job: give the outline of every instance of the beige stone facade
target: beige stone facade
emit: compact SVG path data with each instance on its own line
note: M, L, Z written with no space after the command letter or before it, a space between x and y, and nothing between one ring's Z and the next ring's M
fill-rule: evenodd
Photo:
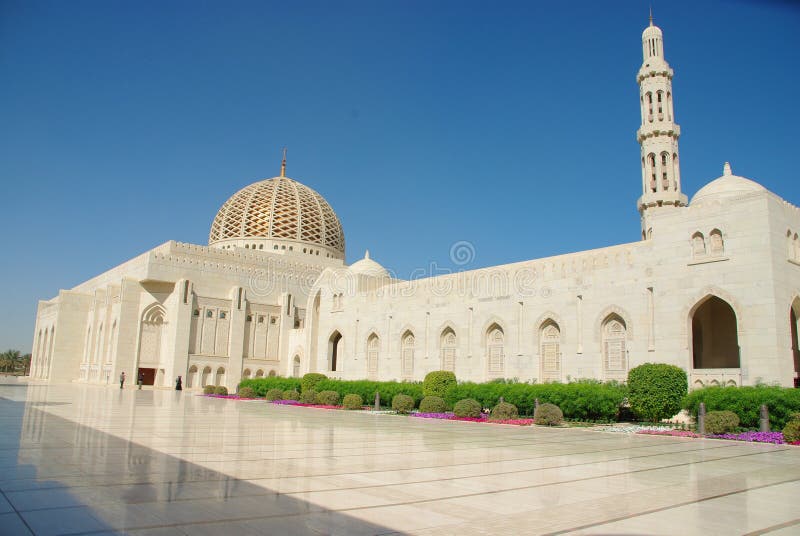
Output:
M673 72L665 60L662 31L653 25L643 31L643 64L638 74L642 123L637 135L641 148L642 193L637 203L642 223L642 241L513 264L405 281L397 280L368 256L350 266L344 265L345 236L335 212L319 194L284 175L256 183L231 196L214 219L208 246L168 242L39 305L34 336L32 378L39 380L113 384L124 370L132 384L140 370L147 384L170 388L179 375L189 389L215 383L234 388L242 378L271 375L297 376L315 370L339 378L421 380L430 370L454 370L459 379L478 381L505 378L542 382L588 378L624 380L629 369L645 362L667 362L686 369L692 386L768 382L791 386L800 370L797 318L800 314L800 209L755 182L735 175L727 162L720 177L703 187L690 201L681 190L677 126L671 83Z

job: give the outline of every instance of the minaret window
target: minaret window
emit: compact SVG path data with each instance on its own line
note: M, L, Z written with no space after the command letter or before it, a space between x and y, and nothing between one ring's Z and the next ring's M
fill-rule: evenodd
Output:
M648 92L646 95L648 107L648 120L649 122L653 122L653 102L652 93Z
M663 121L663 94L662 90L657 92L658 114L658 119L659 121Z
M648 162L650 173L650 188L653 193L657 192L657 184L655 164L655 156L652 152L648 156Z
M669 190L668 169L668 153L664 152L661 155L661 160L662 182L662 187L664 191Z
M672 156L673 184L673 188L675 191L679 191L679 187L678 180L679 174L678 155L674 152Z
M673 115L672 106L672 97L671 92L667 92L667 117L668 121L672 121L672 113Z

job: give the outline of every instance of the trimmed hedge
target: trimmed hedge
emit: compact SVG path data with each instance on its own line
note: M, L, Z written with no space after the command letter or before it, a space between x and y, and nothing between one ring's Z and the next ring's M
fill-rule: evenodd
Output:
M782 431L783 432L784 440L788 443L800 441L800 416L794 416L785 426Z
M660 363L646 363L631 369L628 373L628 399L631 409L640 419L651 422L658 422L676 415L681 409L681 401L686 396L688 389L688 384L686 372L677 366Z
M516 405L521 415L534 415L534 400L538 398L541 403L551 403L561 407L565 418L587 421L616 421L620 405L626 397L627 390L625 386L614 382L603 383L595 380L580 380L565 384L558 383L532 384L505 382L484 383L480 384L467 382L452 386L444 398L449 408L459 401L470 398L476 400L482 408L494 407L502 395L506 402ZM419 382L382 382L363 380L353 381L326 379L316 385L318 391L329 390L338 392L342 398L348 394L359 394L363 400L373 400L376 392L380 393L381 403L387 407L396 394L405 394L413 398L417 407L423 396L423 385ZM276 377L243 380L239 387L251 386L259 397L264 396L269 389L278 388L282 390L299 389L301 379Z
M446 396L448 391L457 384L456 375L450 371L432 371L427 374L423 382L423 394L425 397L432 396L443 398Z
M740 420L736 414L727 410L721 411L712 411L707 413L705 419L705 432L708 434L721 434L735 432L738 428Z
M363 400L361 396L357 394L347 394L343 400L343 409L350 410L361 410L363 405Z
M317 392L313 390L306 390L301 393L299 399L300 403L311 404L317 404Z
M327 376L321 373L306 373L302 378L300 382L300 392L303 393L307 391L318 391L317 386L320 382L327 379Z
M507 419L516 419L519 415L517 407L512 404L505 402L499 402L491 411L491 418L494 419L506 420Z
M255 392L252 388L248 387L244 387L239 389L238 393L237 393L240 398L253 398L257 397Z
M592 380L582 380L566 384L558 383L532 384L518 383L484 383L480 384L465 382L452 387L445 398L449 405L464 399L471 398L477 401L483 407L494 407L498 402L500 397L517 407L521 415L533 415L535 402L538 397L540 403L551 403L560 407L567 418L588 421L616 421L621 403L625 400L627 390L624 385L613 382L604 383Z
M217 386L214 391L214 394L219 395L228 395L228 390L226 386Z
M770 426L772 430L780 430L784 428L794 413L800 412L800 389L760 385L744 387L708 387L695 390L689 393L683 400L683 408L687 410L696 418L700 401L705 403L707 411L722 410L728 410L734 412L739 418L741 427L749 429L758 429L760 405L766 404L769 410Z
M299 401L300 395L298 391L292 389L283 391L281 399L286 400L292 400Z
M340 396L338 392L334 391L320 391L316 396L316 400L318 404L333 406L338 405L340 400Z
M466 399L458 401L454 406L453 411L456 417L464 417L477 418L481 416L482 410L481 406L475 399Z
M558 406L548 403L540 404L534 413L534 420L535 424L540 425L552 426L561 424L563 420L563 414L561 410Z
M422 413L442 413L446 411L447 405L444 399L440 397L436 396L425 396L421 401L419 405L419 411Z
M205 385L203 389L203 393L207 395L211 394L215 394L216 386L212 385Z
M403 394L396 394L392 400L392 409L398 413L403 414L407 414L411 412L414 408L414 399L410 396Z
M281 400L283 397L283 390L279 388L272 388L267 391L265 397L267 401Z

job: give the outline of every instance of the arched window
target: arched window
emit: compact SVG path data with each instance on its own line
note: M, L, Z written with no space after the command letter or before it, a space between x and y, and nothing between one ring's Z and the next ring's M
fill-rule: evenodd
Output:
M225 384L225 368L223 367L219 367L216 372L215 379L215 385L219 386Z
M731 306L721 298L711 295L698 302L691 314L693 361L693 365L695 369L718 368L740 368L740 357L736 314Z
M664 96L663 91L659 90L657 93L658 115L658 120L661 121L663 120L663 104Z
M655 153L649 153L647 157L650 174L650 188L653 193L657 192L656 166Z
M504 370L504 330L497 324L492 324L487 331L486 335L487 347L487 351L488 371L491 376L498 377L502 377Z
M548 320L541 325L539 337L540 342L541 378L543 382L550 381L559 381L561 378L561 354L560 347L561 333L558 324L552 320Z
M268 373L268 377L273 378L271 377L276 377L277 375L276 371L273 369L271 369Z
M646 96L647 103L648 109L648 120L649 122L653 122L653 100L652 93L647 91Z
M672 97L671 92L667 92L667 117L668 121L672 121Z
M680 171L678 163L678 157L677 153L673 153L672 158L672 168L673 190L677 191L679 188L679 183Z
M301 362L300 358L297 354L293 360L293 377L296 377L294 378L300 377L301 368Z
M710 253L713 255L722 255L724 252L724 244L722 235L720 229L713 229L710 233L709 237L710 241Z
M337 371L338 359L341 350L342 342L342 335L338 331L334 331L329 338L328 347L328 369L333 372Z
M402 375L404 379L413 379L414 369L415 336L409 331L407 331L402 338Z
M207 385L209 385L209 381L211 376L212 370L210 366L205 366L202 372L200 387L204 387Z
M450 328L446 328L442 333L440 340L441 350L441 370L455 372L456 348L456 344L457 342L455 332Z
M704 235L698 231L692 235L692 251L695 258L704 256L706 253L706 249Z
M611 314L605 320L602 325L603 353L603 366L606 379L624 379L627 373L627 349L626 345L627 329L625 321L619 316L615 314Z
M661 152L661 161L662 183L662 190L667 191L671 188L670 187L668 176L668 160L669 156L667 152Z
M374 333L369 336L367 343L367 378L373 380L377 378L378 372L379 351L380 341L378 336Z
M263 378L264 376L264 372L262 369L258 369L256 372L255 377L258 378Z
M244 369L242 376L243 379L250 379L251 373L251 371L248 367L248 369Z

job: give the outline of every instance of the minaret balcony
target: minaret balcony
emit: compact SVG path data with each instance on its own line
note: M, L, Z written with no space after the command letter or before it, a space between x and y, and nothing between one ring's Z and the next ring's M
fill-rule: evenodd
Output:
M640 142L645 139L660 136L669 136L677 139L680 135L680 129L679 125L661 121L663 122L649 123L644 125L637 130L637 140Z

